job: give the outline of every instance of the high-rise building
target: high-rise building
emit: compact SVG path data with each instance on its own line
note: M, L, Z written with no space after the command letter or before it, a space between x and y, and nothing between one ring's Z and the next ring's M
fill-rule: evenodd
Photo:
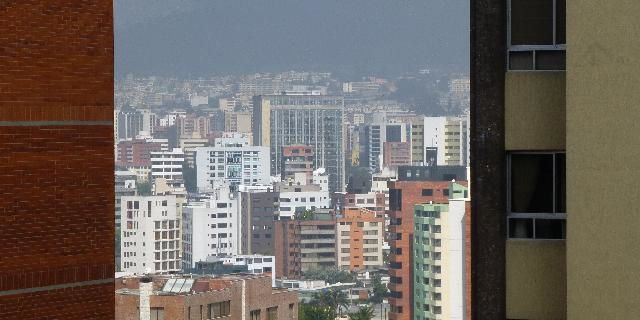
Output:
M316 211L318 209L330 209L331 201L328 191L327 175L313 175L312 184L306 184L307 178L303 173L297 173L297 180L282 182L275 185L275 191L278 192L278 208L277 219L294 219L296 215L303 213L306 210Z
M303 145L295 145L291 146L283 146L281 158L282 159L281 178L283 180L294 178L296 173L304 173L308 179L308 183L312 182L314 167L314 153L311 147Z
M143 131L144 131L144 127L143 114L137 110L131 107L127 107L119 111L117 115L117 135L118 139L122 140L133 139Z
M400 166L407 166L412 164L411 159L411 144L408 142L385 142L383 145L383 167L387 167L393 170Z
M439 318L457 320L466 319L465 312L467 305L467 275L468 270L466 262L470 257L470 250L466 241L465 226L469 208L466 204L467 188L456 183L451 183L449 203L432 203L418 204L414 206L413 267L413 294L414 298L413 315L416 320L434 319Z
M225 122L225 126L224 128L225 132L231 132L252 133L252 112L224 112Z
M271 175L279 175L282 167L281 147L300 144L312 147L315 153L315 169L324 168L329 178L330 193L343 191L345 182L343 119L344 100L340 97L313 95L269 95L256 97L254 102L253 129L254 145L270 147L271 157Z
M113 115L114 95L113 2L108 0L86 2L80 1L42 1L3 1L0 5L0 93L0 189L3 195L0 205L0 242L0 319L114 319L114 172Z
M390 208L388 213L390 220L389 230L390 236L389 242L390 246L390 271L389 296L390 311L389 316L390 320L406 320L413 319L413 308L414 304L413 289L413 264L414 208L415 204L432 202L437 203L448 203L448 199L451 193L450 186L451 180L444 180L434 179L436 167L413 167L401 168L403 173L408 171L412 174L400 174L397 181L389 182ZM428 174L429 170L433 170L432 175Z
M461 117L418 117L411 120L412 162L416 165L462 166L467 166L469 162L469 143L468 116Z
M189 114L183 117L177 117L176 122L178 138L184 138L182 137L193 138L193 137L200 138L206 138L209 134L210 130L210 118L202 116L197 116Z
M177 213L175 196L126 196L121 198L122 214L120 236L121 256L121 271L138 274L176 272L181 270L181 233L180 218Z
M285 277L293 279L299 279L305 271L323 269L336 266L336 221L333 219L325 220L283 220L275 222L275 241L276 277Z
M344 210L343 216L337 219L336 230L336 246L337 258L336 260L338 268L353 271L358 271L375 269L383 266L384 218L376 216L376 212L361 208L356 208L352 207Z
M241 185L262 185L270 183L269 166L269 149L266 147L260 147L248 146L236 143L227 143L223 145L217 144L213 147L207 147L197 148L196 155L197 179L197 187L201 192L205 192L223 184L228 184L234 187Z
M206 261L208 257L228 256L240 254L240 212L239 203L234 193L229 190L228 186L223 185L212 192L209 198L202 201L192 201L183 208L184 250L183 264L185 269L194 268L196 263L200 261Z
M640 220L636 214L638 194L638 136L634 130L640 111L635 107L640 95L634 84L639 79L638 42L628 26L635 30L640 3L627 1L536 1L506 0L472 2L472 55L471 74L472 158L473 260L473 319L628 319L637 317L640 307L630 297L640 290L637 236Z
M360 165L369 167L375 172L381 171L383 166L384 146L386 142L407 142L408 132L408 124L387 120L385 116L381 119L374 117L375 122L364 126L364 140L360 142L364 144L361 148L363 153L360 157Z
M278 210L279 192L274 192L272 188L270 190L250 191L240 192L241 222L241 242L242 254L255 254L274 255L274 220L277 216Z

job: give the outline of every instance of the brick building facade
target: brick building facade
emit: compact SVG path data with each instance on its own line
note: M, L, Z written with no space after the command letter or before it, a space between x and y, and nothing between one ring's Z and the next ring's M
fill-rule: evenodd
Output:
M0 319L114 319L114 161L113 138L113 5L111 0L80 1L68 0L49 1L37 0L19 1L4 1L0 3L0 98L0 185L3 195L0 205L0 241L4 244L0 249Z
M166 277L154 277L150 299L151 319L182 320L194 320L220 318L235 320L249 319L252 314L258 314L257 319L262 320L280 319L282 320L297 319L298 305L298 296L297 292L281 289L273 289L271 276L241 275L227 275L215 278L207 277L191 279L173 279ZM118 278L116 282L116 313L115 320L139 320L140 305L140 278ZM168 292L167 281L182 283L180 292Z
M414 224L413 219L414 204L432 202L439 203L448 203L450 181L397 181L389 182L390 206L389 214L390 222L389 228L390 237L389 241L390 247L390 267L389 271L390 281L388 286L390 291L389 301L390 307L389 320L412 320L413 298L411 284L413 279L411 254L413 249L412 242Z

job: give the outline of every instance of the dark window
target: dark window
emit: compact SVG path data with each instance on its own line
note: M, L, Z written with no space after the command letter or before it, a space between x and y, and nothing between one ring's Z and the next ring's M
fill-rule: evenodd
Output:
M207 313L208 319L213 319L230 315L230 301L225 301L221 302L209 304L208 303L207 310L208 308Z
M402 190L400 189L390 189L389 192L390 210L395 211L401 211L402 209Z
M553 18L554 12L554 0L511 0L511 45L550 45L554 44L554 22Z
M422 196L433 196L433 189L422 189Z
M217 203L217 208L227 208L227 203Z
M443 196L449 196L450 194L450 190L448 189L443 189Z
M518 213L547 213L566 212L565 195L565 155L560 153L556 154L550 153L548 154L512 154L510 165L510 200L511 204L510 211Z

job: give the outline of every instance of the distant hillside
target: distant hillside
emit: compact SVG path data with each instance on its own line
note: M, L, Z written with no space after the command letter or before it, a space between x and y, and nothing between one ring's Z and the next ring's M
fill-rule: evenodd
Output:
M426 67L464 71L468 65L468 0L462 0L182 0L116 0L116 70L119 76L129 73L172 76L196 76L217 73L243 73L294 70L329 71L347 76L356 76L370 74L394 74Z

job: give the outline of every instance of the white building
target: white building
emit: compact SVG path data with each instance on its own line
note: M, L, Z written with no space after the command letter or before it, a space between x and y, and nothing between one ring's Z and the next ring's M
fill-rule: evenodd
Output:
M206 261L208 257L218 257L236 255L241 252L240 243L240 233L241 223L239 202L226 185L213 191L208 198L201 201L188 203L183 209L184 252L183 263L185 269L195 268L195 262Z
M199 191L203 192L207 192L223 184L228 184L234 187L238 185L258 185L270 183L270 163L269 148L265 147L245 146L232 143L213 147L196 148L197 186Z
M468 128L469 120L468 116L462 117L424 117L424 143L425 153L428 148L437 148L437 164L447 166L451 165L456 166L467 166L469 162L469 132ZM428 161L426 153L423 158Z
M222 259L224 264L237 265L247 266L249 273L256 274L268 273L271 274L272 280L272 286L276 287L275 286L275 256L251 255L238 255L234 256L224 257Z
M414 248L422 248L422 250L416 250L413 269L416 276L414 290L415 303L414 310L423 310L425 317L458 320L464 319L465 301L465 257L468 253L465 244L464 232L466 209L466 203L469 199L461 198L459 199L450 199L448 204L419 204L415 206L414 219Z
M176 201L175 196L125 196L121 198L122 216L121 241L121 271L137 274L177 272L181 270L181 249L180 242L181 234L180 221L176 211Z
M306 176L302 173L296 173L295 178L292 180L276 184L276 189L279 193L279 204L278 215L280 219L292 219L296 214L305 210L313 210L323 208L330 208L330 200L328 188L328 177L317 170L313 176L313 180L314 184L306 184Z
M185 161L185 156L181 148L174 148L170 151L151 152L151 159L152 167L151 173L154 180L157 178L162 178L166 179L168 184L173 187L184 187L183 174L183 165Z

